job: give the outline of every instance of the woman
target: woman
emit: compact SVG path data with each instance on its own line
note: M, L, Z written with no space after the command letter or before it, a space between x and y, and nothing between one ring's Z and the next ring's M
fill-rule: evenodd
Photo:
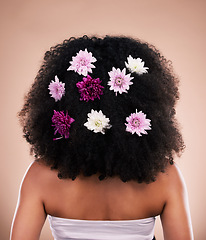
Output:
M152 240L154 236L154 227L155 217L160 214L165 240L188 240L193 238L185 185L179 170L173 161L174 153L178 155L183 151L184 145L175 117L175 105L178 98L178 79L174 76L171 66L155 47L141 41L123 37L89 38L85 36L77 39L72 38L53 48L45 54L44 62L25 100L24 106L19 114L25 138L31 145L31 152L35 155L35 160L29 168L22 183L18 205L13 224L11 236L12 240L24 239L39 240L40 232L48 214L53 235L55 239L103 239Z

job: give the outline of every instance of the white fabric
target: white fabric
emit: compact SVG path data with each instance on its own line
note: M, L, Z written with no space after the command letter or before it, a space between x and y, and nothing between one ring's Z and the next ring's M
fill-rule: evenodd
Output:
M135 220L114 220L116 221L83 220L69 219L50 216L48 216L50 224L50 227L52 231L52 234L55 240L151 240L154 236L154 230L155 218L153 217L143 219Z

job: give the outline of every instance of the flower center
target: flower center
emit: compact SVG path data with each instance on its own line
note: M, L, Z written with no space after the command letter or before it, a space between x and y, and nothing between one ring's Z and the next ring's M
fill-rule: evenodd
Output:
M139 127L140 126L140 122L139 119L135 118L132 122L132 125L135 127Z
M102 126L102 124L101 120L96 120L95 122L95 126L98 127Z
M123 81L124 80L120 77L117 77L115 80L116 85L120 86L121 84L122 86Z
M86 66L86 61L83 57L81 60L80 58L80 65L82 66Z

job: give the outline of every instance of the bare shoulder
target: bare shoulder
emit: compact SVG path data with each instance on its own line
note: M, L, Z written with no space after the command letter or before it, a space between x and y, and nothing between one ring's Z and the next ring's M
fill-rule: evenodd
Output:
M173 165L169 165L168 168L167 168L165 173L170 177L177 177L177 178L182 176L181 172L177 164L175 162Z
M23 239L30 239L39 239L39 237L41 230L46 218L46 213L44 207L44 180L45 176L50 174L49 168L44 165L37 162L33 162L28 168L23 178L20 189L18 202L17 207L12 226L11 237L12 240Z
M171 193L171 190L174 194L174 188L177 191L184 191L185 187L185 182L182 174L179 167L178 168L177 164L172 164L174 165L169 165L166 170L165 173L163 173L161 177L163 182L164 181L167 184L168 188L167 188Z
M40 189L44 184L53 178L56 173L50 169L50 167L40 162L35 161L31 163L26 172L23 178L21 186L21 193L23 190L23 192L32 188L33 191L36 190Z
M51 168L43 163L42 161L33 161L29 167L28 169L28 173L32 174L36 174L40 176L42 174L49 173L51 172Z
M37 161L35 161L31 163L27 170L25 174L25 178L36 178L36 179L43 176L45 174L49 174L51 170L50 169L50 168L41 162Z
M188 199L186 185L181 172L178 166L175 164L168 167L165 173L161 176L163 180L167 183L166 192L166 200L163 211L160 216L161 218L164 234L165 239L185 240L189 240L193 239L192 227Z

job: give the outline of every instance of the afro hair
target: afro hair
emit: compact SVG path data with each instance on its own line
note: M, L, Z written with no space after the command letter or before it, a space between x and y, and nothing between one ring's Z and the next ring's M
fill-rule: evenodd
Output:
M80 173L87 177L98 173L100 181L107 177L117 176L123 181L135 180L140 183L144 182L149 183L156 180L157 173L164 171L169 164L173 164L174 154L181 155L184 145L175 116L175 105L179 97L178 86L179 81L173 72L171 62L166 60L154 46L136 39L125 37L114 37L108 36L101 38L84 36L80 38L71 38L45 52L44 60L32 86L25 98L25 103L19 114L20 121L23 127L24 136L31 146L31 152L35 157L54 169L58 169L58 177L75 179ZM97 60L91 74L93 79L99 78L103 87L103 95L93 100L86 101L80 100L80 95L76 83L82 81L83 76L74 71L68 71L72 58L81 50L87 49ZM109 73L113 67L123 70L129 54L134 58L142 58L149 72L140 75L127 69L127 74L131 74L133 84L129 88L128 93L117 94L108 87ZM143 112L151 121L151 130L146 134L139 136L126 131L125 120L131 113L135 113L136 109ZM69 137L54 141L54 128L51 123L54 110L67 112L74 120L69 130ZM84 125L87 120L87 115L92 109L103 112L110 120L112 127L106 130L105 134L91 132ZM49 94L48 86L56 75L65 86L65 94L60 101L55 101Z

